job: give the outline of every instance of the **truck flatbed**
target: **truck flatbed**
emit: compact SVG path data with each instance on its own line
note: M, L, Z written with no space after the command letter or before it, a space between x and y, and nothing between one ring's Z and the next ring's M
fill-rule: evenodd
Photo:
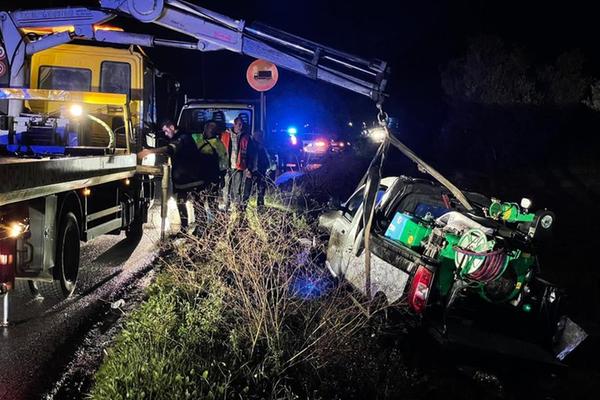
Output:
M51 157L28 157L0 156L0 206L12 203L71 190L75 190L112 181L133 177L136 171L136 154L117 154L115 155L85 156L71 157L67 156Z

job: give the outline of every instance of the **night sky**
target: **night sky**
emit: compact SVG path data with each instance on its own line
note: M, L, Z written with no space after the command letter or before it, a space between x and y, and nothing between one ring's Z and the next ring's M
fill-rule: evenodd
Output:
M587 58L589 70L600 70L600 58L595 50L597 33L594 27L596 15L591 4L570 1L561 5L539 1L478 1L460 0L449 2L427 0L421 1L377 1L361 2L353 0L251 1L193 0L198 4L221 13L250 22L257 20L288 32L367 58L373 57L389 61L393 70L389 86L390 98L386 105L387 112L413 122L416 126L422 121L441 121L444 113L444 100L440 85L439 71L451 59L463 54L470 38L482 35L497 35L510 44L522 47L534 56L534 62L545 63L566 50L581 49ZM334 112L336 121L374 118L374 105L366 98L283 71L280 76L280 82L268 95L272 117L283 124L308 122L325 124ZM204 54L172 49L162 50L154 49L149 52L160 69L175 74L181 82L184 91L194 97L215 98L249 98L258 96L246 84L244 74L249 58L224 52ZM95 1L36 0L27 2L27 8L72 5L95 5ZM145 27L130 23L130 29L145 32ZM15 8L24 2L2 1Z

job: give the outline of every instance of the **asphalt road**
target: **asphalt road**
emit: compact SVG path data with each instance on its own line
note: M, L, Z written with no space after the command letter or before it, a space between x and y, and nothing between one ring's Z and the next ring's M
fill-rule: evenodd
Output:
M147 276L151 269L151 264L157 253L159 231L157 222L146 223L144 236L139 243L129 243L124 235L116 236L105 235L83 245L81 251L81 267L77 289L72 297L62 302L34 299L23 293L17 293L10 298L9 319L12 325L7 328L0 328L0 400L25 399L39 398L53 387L84 337L106 314L113 302L123 298L127 299L129 291L138 290L148 282Z

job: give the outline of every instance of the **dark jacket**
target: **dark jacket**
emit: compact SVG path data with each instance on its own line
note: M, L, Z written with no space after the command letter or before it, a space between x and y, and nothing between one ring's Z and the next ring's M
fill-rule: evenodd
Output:
M266 173L270 166L270 158L268 153L266 149L263 144L251 139L249 142L247 154L247 167L250 171L254 172L258 172L262 174Z
M205 176L206 169L203 172L202 163L202 155L197 146L192 136L184 131L178 130L168 146L168 153L171 157L172 161L172 180L175 191L185 191L199 188L208 183L210 177Z

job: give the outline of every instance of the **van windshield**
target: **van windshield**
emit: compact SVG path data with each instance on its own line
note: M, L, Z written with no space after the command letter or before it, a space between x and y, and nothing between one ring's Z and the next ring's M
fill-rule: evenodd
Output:
M187 108L182 111L178 125L182 129L191 133L201 133L206 122L210 120L217 122L220 132L233 126L234 119L240 115L248 131L252 130L252 110L247 108Z

